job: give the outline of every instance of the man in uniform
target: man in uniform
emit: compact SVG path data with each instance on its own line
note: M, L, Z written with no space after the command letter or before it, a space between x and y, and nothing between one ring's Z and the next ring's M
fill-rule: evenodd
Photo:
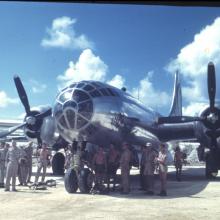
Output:
M140 166L140 190L145 190L145 185L144 170L145 160L146 148L147 150L146 146L142 146L141 151Z
M7 151L6 145L5 142L1 142L0 145L0 188L4 188L4 184L5 170L5 162Z
M33 147L33 142L29 142L27 147L24 149L26 153L27 157L27 183L31 183L32 169L32 163Z
M110 149L108 154L107 165L107 179L108 191L110 188L110 180L112 177L113 181L113 190L115 190L116 179L116 175L118 167L119 167L119 163L120 155L118 150L117 150L115 145L111 143L110 145Z
M38 160L37 171L35 179L35 183L38 183L39 175L40 177L41 170L43 167L43 171L42 178L41 182L44 182L46 174L47 165L48 161L48 157L50 157L50 153L48 149L47 150L47 145L46 143L42 143L42 148L38 150L39 157Z
M20 146L20 150L21 158L19 159L18 170L18 177L21 187L22 185L26 186L27 184L27 169L28 171L27 164L27 155L25 151L23 145L21 148Z
M154 176L155 164L156 152L154 151L151 143L147 143L146 146L146 152L144 156L145 156L144 163L144 170L145 186L146 194L150 195L154 195Z
M95 171L95 186L99 189L101 190L102 186L102 183L104 179L105 174L107 170L107 162L103 147L99 145L98 150L95 154L93 159L92 166Z
M162 196L167 196L166 188L167 182L167 169L168 171L167 164L167 149L165 144L163 142L160 147L160 149L158 157L156 159L159 165L159 173L161 184L161 190L159 194L157 195Z
M129 179L130 171L130 164L132 155L131 154L131 150L130 152L128 143L123 143L122 148L123 150L120 161L121 171L121 180L122 194L128 194L130 190L130 183Z
M21 156L20 155L20 150L17 146L16 142L13 139L12 144L12 145L9 149L6 156L6 161L5 161L7 166L6 173L6 180L5 191L9 191L10 189L10 182L12 178L12 191L17 191L15 187L16 185L16 178L18 171L18 163Z
M182 166L183 164L183 153L181 151L179 146L176 146L175 150L174 159L174 163L176 170L176 177L177 181L181 181Z

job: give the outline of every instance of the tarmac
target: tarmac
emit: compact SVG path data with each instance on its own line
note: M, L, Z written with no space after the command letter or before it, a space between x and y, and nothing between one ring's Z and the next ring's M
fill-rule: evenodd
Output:
M220 220L220 175L218 175L216 180L210 181L206 180L204 176L204 166L184 166L182 178L182 182L176 182L175 177L174 166L170 166L168 176L167 191L168 197L152 196L147 196L144 192L139 190L139 178L137 168L132 169L131 184L131 193L128 195L121 195L118 191L110 193L106 195L93 194L82 194L78 192L74 194L68 194L64 187L63 177L54 177L49 171L46 179L56 179L57 183L57 187L48 187L47 190L35 190L22 186L17 186L18 192L5 192L4 189L0 189L0 220L42 220L93 219L131 220L138 219L177 220ZM155 192L158 193L160 188L158 176L156 175Z

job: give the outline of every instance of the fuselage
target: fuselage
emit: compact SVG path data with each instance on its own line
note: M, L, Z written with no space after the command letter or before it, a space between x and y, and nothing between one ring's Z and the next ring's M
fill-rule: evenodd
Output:
M87 141L94 144L105 146L112 142L119 144L124 141L127 141L132 144L137 145L142 145L149 141L157 145L161 141L170 139L164 137L163 132L168 133L170 128L158 126L157 121L160 114L149 108L146 108L141 102L122 90L116 88L107 84L94 81L82 81L80 82L71 84L71 85L65 88L57 95L53 113L59 134L67 141L71 143L75 140L78 141ZM191 122L188 126L184 125L187 130L194 128ZM187 137L193 135L191 130L190 133ZM177 131L179 129L176 129L171 132Z

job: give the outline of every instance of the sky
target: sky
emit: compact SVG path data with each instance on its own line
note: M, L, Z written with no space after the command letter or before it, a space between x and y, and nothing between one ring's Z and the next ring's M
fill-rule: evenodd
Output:
M25 87L31 107L42 105L54 105L55 97L60 89L74 81L87 80L99 80L110 84L119 88L126 87L127 91L144 103L145 107L150 107L164 115L168 115L170 110L174 79L174 73L179 70L182 84L183 102L183 109L184 115L195 115L207 105L207 65L210 60L216 65L217 83L220 81L220 7L193 7L111 4L77 3L7 2L0 2L0 119L18 119L23 117L24 109L18 97L13 78L15 74L19 75ZM219 99L220 89L217 85L217 99Z

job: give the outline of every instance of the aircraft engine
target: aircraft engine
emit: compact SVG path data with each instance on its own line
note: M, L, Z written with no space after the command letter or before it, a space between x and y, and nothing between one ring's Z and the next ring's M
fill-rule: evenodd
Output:
M47 116L43 118L37 118L36 120L35 116L43 113L44 112L48 111L50 108L49 106L38 106L40 107L35 107L31 109L31 114L25 116L24 121L26 124L24 127L24 132L27 138L33 140L33 141L37 139L40 143L43 141L50 145L50 146L54 144L56 140L55 125L55 123L54 118L50 115Z
M51 107L45 106L43 106L31 109L29 103L27 95L22 83L19 77L18 76L14 76L14 80L17 91L20 99L24 107L26 114L24 120L24 122L17 126L9 128L10 129L0 132L0 137L4 137L12 133L18 129L23 127L25 133L27 137L32 139L36 138L39 144L44 140L45 141L50 139L52 142L52 132L54 135L55 131L55 125L53 120L51 116L52 112Z

